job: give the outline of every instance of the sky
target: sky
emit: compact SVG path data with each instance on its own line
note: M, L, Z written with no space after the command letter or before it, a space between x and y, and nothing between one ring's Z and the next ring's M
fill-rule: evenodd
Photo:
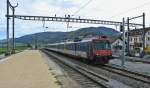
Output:
M10 0L10 3L13 5L19 4L15 11L16 16L17 15L26 15L49 16L53 16L55 15L61 17L65 17L65 15L70 15L75 18L80 16L80 18L101 20L116 21L120 21L121 23L123 16L126 20L127 17L132 17L141 15L144 11L146 15L146 27L150 27L150 0ZM19 37L24 35L31 34L39 32L56 31L62 31L64 32L76 30L80 28L87 27L95 27L102 26L109 27L113 28L117 30L116 26L112 26L96 24L85 24L73 23L69 23L69 26L71 26L71 28L67 28L67 23L57 22L45 22L45 27L43 27L43 23L40 21L27 21L16 19L15 20L15 37ZM5 18L6 12L6 0L0 0L0 39L5 39L6 37L6 16ZM130 22L138 23L142 23L142 22L141 18L136 20ZM12 36L12 26L10 25L10 37ZM12 14L11 10L9 14ZM10 23L11 25L11 20L12 21L10 18ZM44 28L47 27L49 28Z

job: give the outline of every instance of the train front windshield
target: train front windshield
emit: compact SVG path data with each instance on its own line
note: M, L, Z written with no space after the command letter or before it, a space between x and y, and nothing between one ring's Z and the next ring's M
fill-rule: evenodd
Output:
M100 41L98 42L94 42L94 46L96 50L111 50L111 47L109 42Z

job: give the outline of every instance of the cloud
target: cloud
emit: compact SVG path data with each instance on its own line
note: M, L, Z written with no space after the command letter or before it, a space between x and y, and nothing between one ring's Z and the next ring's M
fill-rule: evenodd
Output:
M129 16L130 17L131 17L143 14L142 13L142 12L146 12L146 26L150 26L149 21L150 17L150 13L149 11L150 5L148 4L145 5L140 7L137 6L143 5L141 4L145 3L150 2L150 0L143 1L143 0L98 0L92 0L86 7L82 8L83 5L88 2L88 0L10 0L12 4L16 4L16 1L20 4L19 5L16 9L16 14L25 15L39 15L50 16L54 16L54 14L58 14L56 15L59 16L64 17L65 14L75 15L71 17L76 17L81 16L81 18L89 18L94 19L107 20L122 21L122 18L125 17L125 18ZM41 32L45 30L46 29L42 28L42 22L34 21L24 21L16 19L15 22L16 22L15 29L17 38L18 37L24 35L33 33L37 32ZM102 25L90 24L80 24L70 23L70 27L71 26L74 28L67 29L66 27L66 23L54 22L46 22L46 26L50 27L45 31L68 31L75 30L82 27L96 26L100 26ZM0 11L0 39L5 38L6 28L6 20L5 16L6 12L6 0L1 0ZM133 21L137 23L141 22L141 20L140 20ZM81 9L77 14L73 14L80 9ZM114 29L114 26L110 26L113 27ZM134 7L137 7L139 7L137 8ZM133 10L130 9L132 9L133 7ZM10 28L11 31L11 26ZM11 21L10 24L11 25Z

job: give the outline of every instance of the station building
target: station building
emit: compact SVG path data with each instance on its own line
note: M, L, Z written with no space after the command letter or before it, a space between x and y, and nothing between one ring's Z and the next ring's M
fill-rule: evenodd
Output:
M129 49L131 54L136 56L140 56L139 55L143 50L143 38L142 40L143 36L143 29L133 29L135 30L130 30L129 33ZM145 40L145 46L144 44L145 48L144 50L148 49L149 46L150 48L150 27L146 28L144 30L145 34L145 38L144 36Z

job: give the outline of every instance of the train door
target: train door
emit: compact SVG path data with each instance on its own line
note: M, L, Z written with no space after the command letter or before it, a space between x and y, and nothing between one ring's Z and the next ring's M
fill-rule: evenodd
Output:
M89 49L88 47L88 56L91 61L93 58L93 44L94 43L90 42L88 44Z
M64 48L64 52L66 55L67 51L67 46L66 42L63 44Z
M74 43L74 46L75 56L77 56L77 43Z

